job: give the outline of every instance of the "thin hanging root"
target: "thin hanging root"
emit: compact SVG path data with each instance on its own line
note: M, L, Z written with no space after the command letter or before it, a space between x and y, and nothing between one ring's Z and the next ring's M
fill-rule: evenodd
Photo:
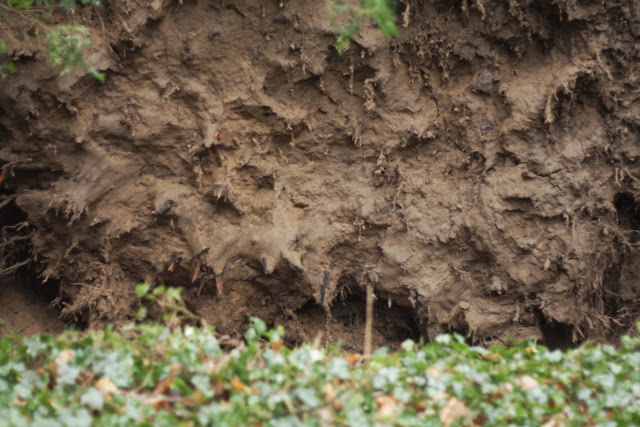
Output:
M219 297L222 296L223 290L223 285L221 275L216 275L215 279L217 296Z
M370 361L372 349L372 342L373 320L373 302L374 298L373 291L373 284L369 282L366 288L366 315L364 337L364 356L368 364L369 360Z
M324 307L324 303L326 288L328 282L329 276L329 271L325 269L324 271L323 278L320 290L320 305Z
M194 283L197 281L200 275L200 272L202 264L202 258L199 257L197 261L196 262L194 273L192 277L192 281L190 282Z
M180 262L182 258L181 257L181 253L175 253L171 255L169 266L167 267L167 271L169 272L173 272L175 268Z
M4 275L12 272L30 263L32 259L28 259L23 261L13 265L13 266L0 270L0 275Z
M200 279L200 284L198 290L196 294L197 296L201 296L200 295L204 287L205 281L204 279Z
M14 201L16 197L15 196L12 196L8 197L1 202L0 203L0 209L4 208L7 205ZM0 182L1 184L1 179Z
M0 248L8 247L9 246L19 241L29 240L33 237L30 235L23 235L21 236L15 236L1 243L0 244Z

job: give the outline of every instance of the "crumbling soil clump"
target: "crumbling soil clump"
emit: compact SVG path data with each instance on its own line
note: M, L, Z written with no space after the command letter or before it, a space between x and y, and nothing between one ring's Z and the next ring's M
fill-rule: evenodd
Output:
M27 215L42 281L60 281L63 317L90 316L90 327L133 319L139 303L132 289L139 282L185 287L188 304L209 322L226 331L240 330L250 315L286 325L294 340L312 340L321 329L329 339L360 346L364 309L363 286L372 282L377 296L373 344L390 344L449 331L464 333L480 344L533 335L548 342L598 339L626 330L640 316L638 270L640 119L640 9L629 1L404 1L400 6L401 36L389 40L370 24L343 57L334 51L335 32L323 1L105 1L102 8L83 7L73 16L53 17L90 26L93 42L89 60L107 75L105 85L77 73L59 78L24 23L2 22L13 34L8 45L19 69L0 85L0 158L4 164L29 161L39 167L17 171L4 181L2 191L15 196L15 206Z

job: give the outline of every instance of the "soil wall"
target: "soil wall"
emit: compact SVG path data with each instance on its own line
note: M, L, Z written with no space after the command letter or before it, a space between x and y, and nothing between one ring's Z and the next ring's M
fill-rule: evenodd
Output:
M18 71L0 83L0 158L12 171L1 190L28 217L32 265L43 281L60 287L60 301L66 318L84 316L92 327L131 319L138 305L133 286L141 281L186 287L189 306L224 331L239 330L250 315L287 326L292 339L312 339L319 330L356 348L361 341L364 307L363 286L370 281L377 291L375 344L390 344L421 335L430 338L443 331L459 331L482 343L529 336L562 343L601 338L626 329L639 317L638 192L640 188L640 7L633 1L407 1L400 4L401 37L386 39L370 24L343 57L334 50L335 32L324 2L296 0L172 1L106 0L101 8L80 7L73 16L55 15L54 20L82 23L91 29L90 61L107 75L105 85L77 73L60 78L34 37L34 26L15 17L1 24L11 36L6 40Z

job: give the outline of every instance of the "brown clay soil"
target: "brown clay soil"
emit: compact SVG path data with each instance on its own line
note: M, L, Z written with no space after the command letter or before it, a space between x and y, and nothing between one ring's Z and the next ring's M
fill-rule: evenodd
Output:
M0 337L13 332L25 335L32 335L38 333L57 334L63 332L66 324L59 318L59 310L49 306L51 299L45 294L39 293L22 280L13 278L9 280L2 278L0 282L0 318L0 329Z
M502 342L511 337L534 337L558 345L608 337L626 331L640 315L640 212L640 6L633 0L545 0L401 1L398 14L402 35L387 40L370 22L344 57L334 50L335 31L323 1L289 0L106 0L100 8L81 7L72 15L56 14L51 22L74 22L89 26L93 43L88 59L108 76L104 85L77 72L61 77L48 62L34 23L16 16L0 24L18 71L0 82L0 160L9 172L1 188L3 242L28 235L28 245L11 252L15 239L3 247L2 271L26 260L36 285L59 287L58 303L64 319L84 322L92 329L133 318L139 303L132 290L139 281L185 287L188 306L223 331L240 331L250 315L285 325L292 341L312 340L320 330L328 341L343 340L349 348L361 346L364 317L364 286L374 284L376 295L374 344L394 345L407 338L430 337L448 330L466 334L478 343ZM3 291L1 305L14 305L19 298Z

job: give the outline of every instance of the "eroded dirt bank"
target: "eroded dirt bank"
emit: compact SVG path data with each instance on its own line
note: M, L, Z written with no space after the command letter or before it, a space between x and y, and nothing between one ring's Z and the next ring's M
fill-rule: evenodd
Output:
M190 306L225 331L238 329L250 314L287 325L294 339L313 339L318 329L354 345L360 342L364 309L363 284L373 282L377 293L375 345L454 329L482 342L535 335L548 341L599 338L628 327L639 315L638 190L640 135L640 8L631 1L410 1L400 6L401 37L389 41L368 27L343 58L332 48L335 34L323 1L144 1L107 1L98 9L85 8L58 20L80 21L91 28L94 45L90 60L108 75L104 86L79 74L58 78L25 22L2 23L13 35L8 44L19 71L0 84L0 160L17 163L2 189L28 217L34 254L42 280L59 281L65 316L91 316L91 327L132 317L138 304L132 289L140 281L185 286Z

